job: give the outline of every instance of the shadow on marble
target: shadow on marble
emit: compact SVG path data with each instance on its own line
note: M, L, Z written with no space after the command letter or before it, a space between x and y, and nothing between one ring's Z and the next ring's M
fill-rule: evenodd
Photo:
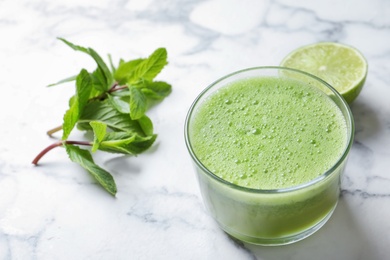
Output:
M108 168L111 172L119 174L120 172L124 172L128 173L132 175L137 175L141 173L141 168L138 164L132 163L132 159L136 158L133 156L126 155L124 156L120 156L109 159L105 161L103 165ZM126 158L125 160L123 159Z
M371 104L360 99L355 100L350 106L354 118L355 124L355 138L361 141L365 141L365 139L374 138L376 137L378 132L381 128L379 118Z
M104 165L105 166L109 168L113 172L128 172L134 175L139 175L142 170L139 163L132 163L134 159L138 159L133 155L121 155L105 160ZM158 140L157 142L153 144L150 148L142 153L143 155L151 154L155 153L158 149L159 145Z
M327 259L340 259L347 260L358 259L362 249L366 249L370 246L367 242L363 233L355 221L350 207L346 201L342 196L334 213L330 219L321 229L311 236L301 241L290 245L270 247L259 246L248 244L244 244L245 248L250 250L257 260L282 260L286 259L293 260L299 260L314 259L318 260Z

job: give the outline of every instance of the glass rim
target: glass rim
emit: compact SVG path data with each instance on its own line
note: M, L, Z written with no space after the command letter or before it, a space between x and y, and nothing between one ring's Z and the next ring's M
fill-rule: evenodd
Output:
M259 66L257 67L251 67L235 71L220 78L208 85L195 99L189 109L185 120L184 131L186 147L196 165L202 169L206 174L221 183L234 189L252 193L268 194L281 193L285 193L299 190L313 185L322 181L332 174L346 159L353 143L354 135L354 122L352 113L348 104L342 96L330 84L316 76L306 72L290 68L278 66ZM345 108L347 116L345 118L347 123L351 128L349 133L347 133L347 144L341 156L337 160L335 164L319 176L308 182L286 188L272 189L261 189L244 187L230 182L218 176L208 169L198 158L193 150L189 136L189 122L194 112L195 107L203 96L211 89L220 82L235 75L250 71L254 71L257 70L282 70L295 72L299 74L305 75L319 82L331 91L341 102L343 108ZM342 108L338 105L337 105L340 109Z

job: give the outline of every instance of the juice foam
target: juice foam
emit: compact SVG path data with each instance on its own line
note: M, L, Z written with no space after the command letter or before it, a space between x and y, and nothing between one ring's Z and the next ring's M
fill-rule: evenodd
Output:
M311 86L295 80L271 77L245 79L234 82L219 89L204 101L196 113L192 126L191 136L194 152L201 162L205 166L214 174L227 181L244 187L260 189L276 189L292 187L308 182L321 175L333 166L344 152L347 141L347 128L345 120L339 108L323 93Z

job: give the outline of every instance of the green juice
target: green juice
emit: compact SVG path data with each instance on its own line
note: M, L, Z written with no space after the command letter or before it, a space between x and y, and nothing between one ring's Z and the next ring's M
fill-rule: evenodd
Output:
M329 96L309 82L302 81L299 77L283 77L278 76L245 77L225 82L216 82L220 85L216 90L212 89L197 102L187 122L189 148L197 165L199 183L204 201L211 214L225 231L236 238L247 242L266 245L286 244L302 239L320 228L330 216L337 204L340 187L340 175L344 167L346 154L351 142L351 123L346 118L348 108L340 109L340 105L332 95Z
M265 77L243 80L233 83L220 89L205 101L194 119L192 137L194 151L202 163L212 172L221 178L240 186L258 189L275 189L286 188L308 182L321 175L335 164L344 151L347 139L347 129L345 120L339 108L324 94L315 88L290 79L281 79L273 77Z

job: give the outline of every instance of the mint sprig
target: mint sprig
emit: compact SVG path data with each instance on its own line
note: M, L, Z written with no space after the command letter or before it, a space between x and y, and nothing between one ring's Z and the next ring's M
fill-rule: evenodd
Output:
M82 52L88 55L96 62L97 67L92 73L83 68L79 74L59 81L48 86L54 86L68 82L75 81L75 94L69 99L69 107L63 117L63 122L61 126L48 131L48 135L52 136L56 131L63 131L61 140L50 145L40 152L34 159L32 163L36 165L45 154L56 147L64 147L71 161L77 163L89 172L104 189L114 196L117 191L115 181L111 174L96 164L93 159L92 154L98 150L111 153L136 155L143 152L152 146L157 136L153 131L153 124L151 120L146 114L148 107L148 102L152 100L162 100L171 93L171 85L165 82L153 80L167 64L167 51L163 48L158 48L147 58L142 58L126 61L121 59L118 66L114 66L110 55L109 60L110 68L94 49L76 45L64 39L58 38L74 50ZM82 131L89 131L93 133L93 140L67 140L75 127ZM90 147L90 149L79 148L82 146Z

